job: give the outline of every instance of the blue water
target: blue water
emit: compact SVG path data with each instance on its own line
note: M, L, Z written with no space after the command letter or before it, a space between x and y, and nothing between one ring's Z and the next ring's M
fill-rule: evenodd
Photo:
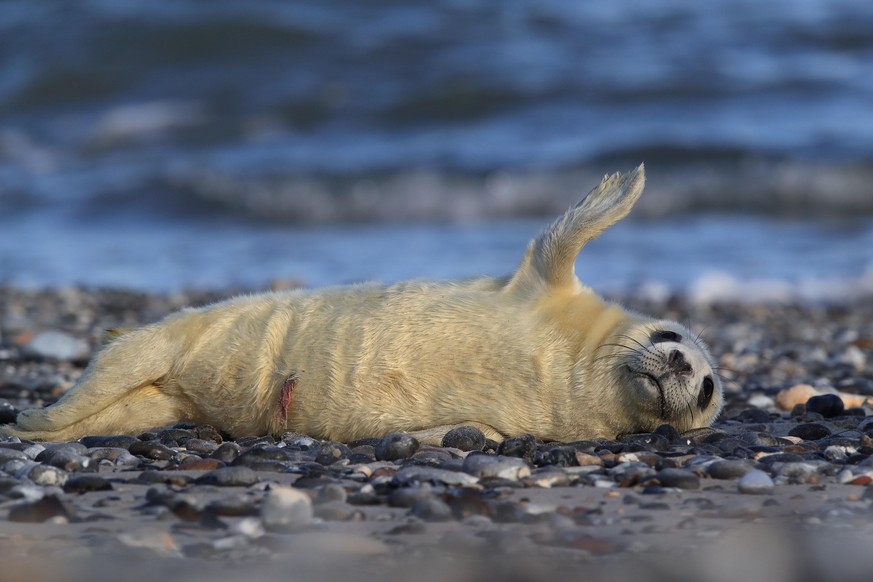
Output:
M650 182L633 216L588 248L578 266L587 281L608 290L662 294L676 290L704 299L747 293L766 298L858 296L870 287L873 208L873 3L863 0L610 1L437 0L417 4L396 0L356 5L330 0L121 3L98 0L6 0L0 11L0 281L20 285L108 285L164 290L186 287L261 286L273 278L299 278L312 286L360 280L501 274L513 269L528 238L596 183L603 174L646 162Z

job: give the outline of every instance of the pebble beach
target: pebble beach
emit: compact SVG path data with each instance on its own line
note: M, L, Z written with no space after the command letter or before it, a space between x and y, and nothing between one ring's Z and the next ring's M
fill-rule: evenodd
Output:
M122 573L126 579L232 580L255 575L264 580L364 579L473 580L498 577L514 580L542 580L584 573L594 579L678 580L796 579L861 580L873 565L868 548L873 536L873 417L873 299L837 304L763 303L697 303L673 296L657 302L622 301L627 307L685 322L704 336L718 362L726 389L726 409L714 425L681 434L667 424L651 433L569 443L543 443L525 435L493 443L472 427L451 432L439 448L420 444L407 434L380 435L348 443L321 441L299 434L231 439L209 426L181 424L133 436L95 436L68 443L33 443L0 437L0 559L4 565L3 579L109 579ZM207 304L230 293L190 292L159 294L76 288L29 290L3 287L0 291L0 422L13 422L17 410L50 403L75 383L107 327L149 324L184 306Z

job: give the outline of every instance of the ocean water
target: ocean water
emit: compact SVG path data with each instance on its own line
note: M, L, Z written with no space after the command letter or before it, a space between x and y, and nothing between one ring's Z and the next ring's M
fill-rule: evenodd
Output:
M528 239L608 173L647 162L648 188L632 216L586 248L577 266L585 281L609 293L688 294L702 301L731 298L837 300L873 296L873 3L857 0L666 2L441 0L420 4L389 0L349 6L335 0L120 3L103 0L6 0L0 11L0 283L20 285L105 285L167 291L184 287L261 287L273 279L299 279L312 286L363 280L503 274L514 269Z

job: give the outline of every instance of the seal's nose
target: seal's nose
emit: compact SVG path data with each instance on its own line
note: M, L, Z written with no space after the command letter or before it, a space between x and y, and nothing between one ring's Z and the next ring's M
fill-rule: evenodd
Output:
M657 330L650 333L650 341L654 344L666 342L670 342L681 343L682 337L680 334L673 331L665 330Z
M692 372L692 366L687 361L682 353L678 350L672 350L669 355L667 361L668 366L676 373L688 373Z

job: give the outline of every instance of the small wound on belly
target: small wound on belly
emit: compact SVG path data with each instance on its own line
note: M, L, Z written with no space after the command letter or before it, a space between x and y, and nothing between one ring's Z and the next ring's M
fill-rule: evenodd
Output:
M278 400L278 406L273 418L275 422L286 423L288 415L288 411L292 402L293 396L293 391L296 385L297 379L296 375L291 374L285 381L280 392Z

